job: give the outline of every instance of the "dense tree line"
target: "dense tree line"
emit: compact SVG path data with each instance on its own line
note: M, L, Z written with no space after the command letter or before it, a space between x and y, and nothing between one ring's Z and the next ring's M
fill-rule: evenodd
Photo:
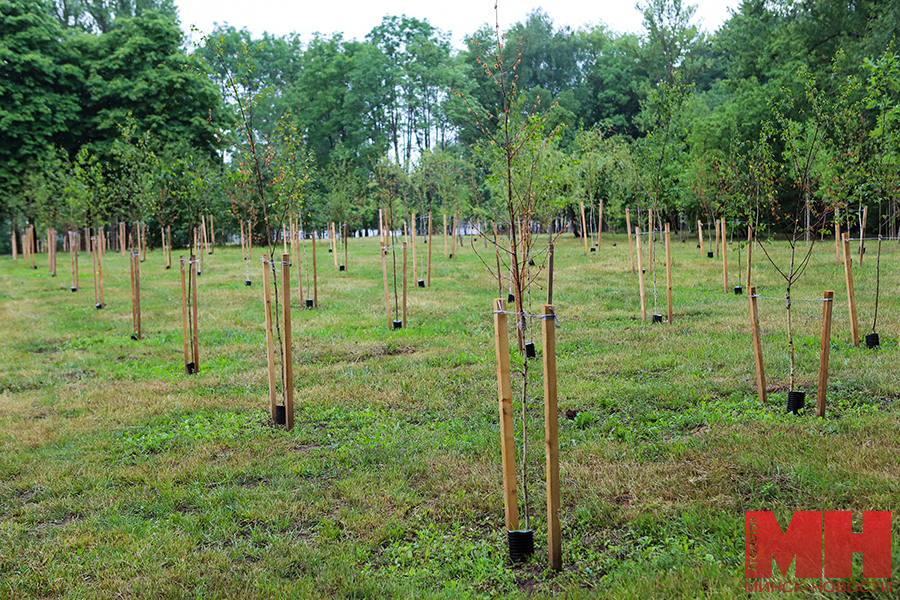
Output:
M101 207L95 222L158 217L179 221L178 197L205 197L200 210L247 219L255 201L277 193L281 175L250 166L269 163L260 154L278 155L283 131L295 131L290 152L303 151L292 177L309 182L302 190L305 220L313 225L346 219L355 229L373 225L378 207L389 203L395 215L436 211L491 218L498 193L490 142L504 100L492 73L500 59L511 75L514 112L527 135L542 139L541 151L520 165L548 214L570 214L580 200L594 206L602 199L609 224L622 225L624 205L654 207L662 218L678 224L728 214L765 226L789 222L802 209L817 215L861 203L878 207L879 226L897 227L900 74L894 42L900 23L900 1L745 0L715 34L701 30L693 7L680 0L642 0L643 32L622 34L603 26L558 27L540 10L504 32L499 51L495 28L487 24L466 36L465 50L455 52L447 34L426 21L388 15L362 40L348 40L339 34L302 40L297 35L252 37L246 30L222 25L195 48L186 49L170 0L53 0L1 0L0 5L0 185L2 220L14 227L42 220L85 220L82 204ZM259 178L256 196L247 192Z

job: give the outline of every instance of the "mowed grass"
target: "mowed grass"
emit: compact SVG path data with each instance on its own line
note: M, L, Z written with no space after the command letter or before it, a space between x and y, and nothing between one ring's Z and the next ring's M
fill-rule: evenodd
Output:
M675 323L655 326L640 320L637 277L632 275L626 238L605 234L601 251L585 255L581 241L566 235L557 242L554 294L558 328L559 410L578 413L559 420L564 570L547 571L541 367L538 361L529 368L528 486L537 554L523 565L507 558L501 481L492 300L499 293L469 241L448 261L436 237L431 288L419 289L409 272L408 324L390 332L385 312L380 260L375 240L352 240L348 272L340 273L322 245L318 257L320 310L302 309L292 269L296 427L289 433L269 425L260 251L252 263L253 286L247 288L239 249L218 247L200 277L200 374L183 375L179 271L164 271L161 251L151 251L141 269L144 340L132 341L127 260L111 251L105 260L106 308L95 311L89 258L81 255L82 289L71 294L65 254L60 253L58 278L49 277L45 255L37 256L38 268L0 256L0 598L264 598L497 597L724 598L748 596L743 591L744 510L774 510L783 526L796 510L853 510L858 528L863 510L893 510L894 574L900 573L900 429L900 349L900 247L887 241L882 249L877 351L852 347L844 281L831 240L815 247L812 265L793 293L798 387L808 393L806 414L785 415L788 370L785 301L759 300L770 401L757 400L746 296L723 292L721 261L701 257L693 238L683 244L673 235ZM827 288L835 291L827 418L814 417L822 306L817 300ZM863 266L853 266L862 335L871 330L875 299L876 243L871 242ZM752 278L762 296L783 297L782 282L757 249ZM666 314L662 245L657 245L656 284L648 271L648 311ZM543 274L531 289L527 312L538 314L546 293ZM730 288L746 278L734 244L729 247ZM521 407L516 396L516 429L521 464ZM474 247L493 265L493 250L477 242ZM769 251L786 261L786 245L774 243ZM541 358L540 322L532 334ZM420 241L418 275L428 247Z

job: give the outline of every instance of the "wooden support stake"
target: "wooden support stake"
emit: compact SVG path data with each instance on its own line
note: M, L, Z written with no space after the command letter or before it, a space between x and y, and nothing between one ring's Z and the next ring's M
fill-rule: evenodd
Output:
M290 256L287 252L282 257L282 278L283 346L284 400L286 420L286 430L291 431L294 425L293 380L292 357L291 307L290 300Z
M859 256L859 266L862 266L863 262L863 258L865 250L865 231L867 219L867 206L864 206L861 220L860 225L860 233Z
M823 301L823 312L821 336L819 376L818 380L817 401L817 416L821 418L825 416L829 360L830 349L833 300L834 291L825 291Z
M214 253L215 242L215 238L213 220L213 215L210 215L209 223L210 225L210 233L211 239L210 254Z
M386 262L386 249L384 245L380 246L380 251L383 273L383 278L385 299L387 316L389 329L392 328L392 319L389 294L388 278Z
M168 268L171 268L172 264L172 246L171 231L171 227L167 225L166 232L167 242Z
M16 231L13 229L11 233L11 245L12 251L13 261L18 261L18 256L16 235Z
M501 297L493 301L497 370L498 394L500 423L502 473L506 527L508 531L519 531L519 523L515 458L514 426L512 412L512 397L507 319L505 312L505 303Z
M757 296L755 285L748 288L748 295L750 315L752 341L756 375L756 380L758 392L758 397L761 403L766 403L767 399L766 382L762 352L760 327L759 325Z
M246 262L247 258L246 243L244 231L244 221L239 219L240 230L240 234L242 253L242 257Z
M248 219L247 224L247 254L248 260L252 261L252 220Z
M197 273L198 276L201 275L204 268L204 252L202 251L201 240L200 236L196 237L197 244L196 253L199 260L199 267Z
M305 259L305 253L301 250L305 245L305 241L301 236L305 235L305 232L297 231L295 232L297 248L295 253L297 264L298 281L299 301L302 308L305 302L304 297L304 289L302 279L302 263L301 256Z
M413 265L412 267L413 279L416 283L418 281L417 272L417 253L416 248L417 244L416 235L417 234L416 227L416 213L413 212L411 216L411 228L412 250L412 259Z
M407 243L403 241L403 263L402 294L403 298L402 311L402 325L405 329L407 326Z
M267 365L267 375L269 388L270 414L273 424L276 420L276 408L277 404L276 387L276 376L274 352L274 331L271 286L271 276L270 271L272 267L269 260L269 256L264 254L263 257L263 280L265 315L266 339Z
M580 202L580 207L582 230L582 235L584 246L585 255L589 253L589 245L585 215L584 201Z
M386 246L384 231L384 213L383 209L379 209L379 230L380 246Z
M544 401L545 431L546 486L548 537L548 565L550 569L557 571L562 570L561 537L559 515L560 503L559 454L556 349L554 310L553 305L544 305L542 312Z
M76 235L74 231L68 231L69 239L70 264L71 278L71 289L74 293L78 288L77 250Z
M431 276L432 255L433 241L433 223L432 214L433 213L429 212L428 231L428 253L427 274L427 278L426 285L430 288Z
M629 251L632 273L634 274L636 271L634 253L633 246L632 231L630 215L630 209L626 208L625 210L627 234L628 234Z
M552 305L553 297L553 288L554 266L554 245L550 244L548 247L548 282L547 303Z
M331 240L332 252L334 261L334 265L335 271L339 271L339 247L337 241L335 222L331 222Z
M190 331L188 318L187 289L185 259L183 255L180 258L180 266L182 301L183 342L183 354L185 369L185 373L189 375L193 373L193 368L190 364L191 360L190 355Z
M104 256L102 250L97 252L97 270L99 293L99 307L102 308L105 306L103 277L103 268L102 263ZM98 246L102 248L103 237L98 240ZM102 234L102 228L101 230L101 236ZM55 263L55 256L54 261Z
M142 325L141 318L140 295L140 256L137 254L133 257L134 273L134 298L135 320L134 324L135 334L138 340L142 339Z
M445 213L443 216L443 233L444 249L445 259L448 258L447 232L447 217Z
M715 255L717 258L720 254L720 224L718 219L714 219L715 229Z
M841 264L841 240L840 213L840 209L836 208L835 211L835 218L834 222L835 226L835 240L836 262L839 267Z
M199 373L199 309L197 257L191 255L191 276L192 298L191 306L192 310L192 359L194 363L194 374Z
M705 257L704 243L703 232L703 227L701 222L698 218L697 224L698 228L699 245L701 253L701 258Z
M137 311L136 290L135 283L136 285L135 268L135 253L132 249L129 253L129 258L131 286L133 333L132 335L133 339L139 339L137 333Z
M604 203L602 199L600 199L599 204L598 229L598 235L597 250L599 253L600 249L602 240L602 234L603 212L603 207Z
M844 260L845 277L848 300L848 304L850 320L852 341L854 346L859 347L859 336L857 314L852 272L849 243L849 232L842 233Z
M748 225L748 234L747 257L746 282L747 289L749 289L751 282L752 256L753 242L752 227Z
M141 253L142 251L140 262L144 262L146 258L147 245L146 242L146 228L143 223L140 224L141 240Z
M637 269L639 280L639 292L640 296L641 318L645 323L647 319L646 305L645 288L641 242L641 233L639 228L635 228L635 233L637 249L637 260L638 264Z
M666 268L666 284L667 306L667 316L669 325L673 323L673 296L672 273L671 243L670 240L670 223L665 223L665 246Z
M729 293L728 284L728 274L727 251L726 224L724 216L721 220L721 231L722 233L721 238L722 254L723 276L723 288L725 293Z
M648 275L652 277L655 271L654 238L654 232L653 213L652 209L648 209L648 254L648 265L647 267Z
M312 268L313 290L313 308L318 308L317 274L316 253L316 245L317 231L313 229L312 236Z
M103 306L102 293L102 281L100 277L101 263L101 257L99 249L99 240L96 236L91 238L92 250L93 275L95 292L95 307L100 310Z
M456 246L458 226L458 216L454 215L453 219L452 242L452 246L450 256L452 259L456 254Z

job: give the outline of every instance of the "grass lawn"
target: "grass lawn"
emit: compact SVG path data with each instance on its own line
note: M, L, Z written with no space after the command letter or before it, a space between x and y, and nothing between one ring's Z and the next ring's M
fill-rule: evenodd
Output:
M431 288L410 287L408 327L389 331L376 241L352 239L348 272L336 272L332 256L319 246L319 311L303 310L295 290L293 319L296 426L290 433L269 425L261 264L254 248L253 287L245 287L240 248L217 248L200 277L200 374L183 374L179 271L164 271L161 251L148 252L141 279L144 339L132 342L128 261L112 251L105 258L106 308L95 311L89 257L81 255L82 289L70 293L67 255L59 252L59 277L50 278L43 254L36 269L0 256L0 598L419 598L503 597L708 598L750 597L744 590L744 510L773 510L784 527L795 510L852 510L858 527L864 510L893 510L893 584L900 589L900 367L900 246L885 242L882 252L877 352L851 346L843 268L836 264L833 240L816 246L810 269L793 291L797 299L819 299L827 288L835 291L827 418L814 417L822 303L794 302L798 386L807 392L807 413L785 415L788 367L785 301L759 300L770 401L763 405L757 398L746 296L723 293L721 264L673 236L675 323L656 325L640 321L637 277L631 274L627 241L606 234L600 251L586 255L580 241L566 235L557 245L554 297L560 324L557 334L560 411L578 415L559 419L564 571L547 571L541 368L530 368L528 482L537 553L522 565L508 561L502 495L492 301L499 292L468 243L449 261L436 237ZM861 335L871 330L875 297L876 243L870 241L865 263L854 269ZM779 277L755 250L753 281L762 297L784 296ZM657 260L656 302L652 277L647 280L649 311L665 314L665 272ZM538 314L546 294L541 277L525 309ZM738 284L737 243L728 250L733 285ZM521 406L516 402L517 443L521 444ZM776 243L770 251L784 259L786 245ZM533 332L540 360L540 326ZM489 265L494 255L477 243Z

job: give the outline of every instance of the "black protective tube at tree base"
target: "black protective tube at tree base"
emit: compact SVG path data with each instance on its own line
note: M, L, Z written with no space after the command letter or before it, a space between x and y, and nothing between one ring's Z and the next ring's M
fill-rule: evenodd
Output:
M710 259L714 258L714 254L712 251L708 251L707 253L707 257Z
M392 326L394 330L400 329L404 326L402 320L393 320L392 322Z
M662 315L658 314L653 314L652 317L652 324L661 324L663 323L663 319Z
M742 295L743 293L743 287L739 285L734 287L734 294L737 295Z
M248 280L245 281L245 286L249 287L252 286L252 281L248 279Z
M275 409L275 424L282 425L286 424L286 409L284 405L276 405Z
M788 391L787 413L799 414L799 411L805 407L805 392L793 391Z
M306 307L311 309L312 308L314 307L314 303L313 299L306 299L305 301Z
M526 358L532 359L536 357L536 353L535 344L532 342L527 342L525 345L525 350Z
M418 285L418 287L423 288L425 287L425 280L423 279L418 279L417 283Z
M865 338L866 345L868 349L874 349L878 347L880 343L879 337L878 333L873 332L866 335Z
M527 559L528 556L534 554L534 539L532 530L518 530L516 531L508 531L508 541L510 558L514 562L521 562Z

